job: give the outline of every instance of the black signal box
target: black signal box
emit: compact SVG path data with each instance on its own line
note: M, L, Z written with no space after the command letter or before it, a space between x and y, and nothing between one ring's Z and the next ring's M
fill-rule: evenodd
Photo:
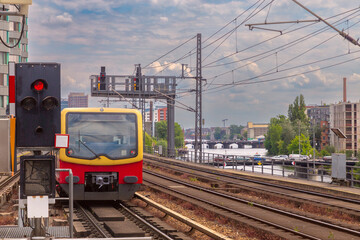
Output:
M60 133L60 113L61 109L60 102L61 97L60 88L60 64L56 63L17 63L15 66L16 104L16 147L54 147L55 133Z
M36 155L32 156L20 156L20 198L25 199L29 196L49 196L49 198L55 198L55 156L45 155Z

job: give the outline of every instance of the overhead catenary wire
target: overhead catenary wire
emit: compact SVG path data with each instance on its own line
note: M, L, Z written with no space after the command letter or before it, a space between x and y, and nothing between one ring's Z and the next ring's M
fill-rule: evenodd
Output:
M284 72L295 69L307 66L311 66L311 65L327 61L335 59L342 57L351 55L360 52L360 50L356 50L358 51L354 51L351 53L345 53L334 56L319 60L302 64L284 69L280 70L277 72L272 72L264 74L263 74L249 78L237 81L233 83L229 83L215 84L212 85L216 86L232 86L237 85L240 83L248 82L255 79L263 77L268 76L279 73ZM216 88L218 87L214 87L214 88L208 90L211 90Z
M282 66L301 56L305 54L311 50L314 49L319 46L333 38L334 38L339 35L336 34L331 37L325 40L313 47L305 51L281 64L280 65L276 64L276 67L273 68L267 71L266 72L252 78L250 79L254 79L265 75L268 75L268 71L269 72L276 69L277 71L270 74L275 74L275 73L279 72L278 67ZM208 78L208 80L212 80L209 85L208 83L207 89L209 89L211 85L216 85L212 83L216 80L215 79L219 77L230 73L235 70L245 67L251 64L264 59L268 57L273 55L273 53L271 53L267 55L255 60L256 61L249 62L243 65L236 68L223 73L217 75L213 77ZM323 27L323 28L305 36L307 38L311 38L313 33L317 33L314 36L323 32L327 30L328 28L327 26ZM299 39L296 40L296 41L289 43L292 46L296 45L296 43ZM282 51L286 49L291 46L286 47L278 51ZM349 27L351 27L359 23L359 22L355 23ZM360 16L360 15L358 15L354 17Z
M203 49L205 49L216 42L223 38L224 38L219 45L214 48L202 61L203 62L219 48L234 32L247 21L249 20L258 14L270 4L275 0L272 0L272 1L263 7L254 14L253 14L261 5L261 4L255 9L251 12L249 16L233 29L226 33L222 36L211 43L202 48Z
M159 57L155 60L148 64L144 67L142 68L145 69L155 62L159 60L169 54L183 46L192 40L196 38L196 35L192 37L186 41L174 48L166 53Z
M262 80L250 82L249 81L260 77L255 77L238 81L234 84L223 84L219 86L217 86L207 90L205 91L210 91L206 93L214 93L226 90L227 89L231 88L237 85L248 85L252 84L270 82L284 79L302 75L314 72L332 67L344 64L353 61L358 60L360 57L357 57L350 60L348 60L334 64L329 65L322 67L320 67L317 69L306 71L299 73L284 76L271 79L267 80ZM302 67L329 60L356 53L360 53L360 49L349 54L348 53L316 61L287 69L282 70L278 72L282 72L290 70L295 68ZM268 76L273 74L275 73L270 73L265 76ZM266 75L262 76L263 77Z
M204 65L203 64L203 68L204 68L208 67L217 62L224 60L242 52L249 50L262 44L273 40L277 38L282 37L287 34L289 34L302 29L313 25L318 24L318 22L315 22L308 24L295 29L277 36L271 37L265 40L258 43L252 45L243 49L238 51L239 52L234 52L218 59ZM360 8L360 7L358 7L352 9L330 17L326 18L326 20L328 20L348 13L354 11L358 12ZM355 13L351 13L349 16L350 16Z
M169 99L174 101L187 108L188 111L195 112L195 110L191 107L188 106L184 104L179 101L175 100L175 98L171 98L171 97L167 95L162 93L159 91L155 89L153 90L156 92L157 92L162 95Z
M290 47L295 46L300 40L309 39L329 29L326 25L325 27L324 27L309 34L305 36L288 43L282 46L273 49L266 52L264 53L269 53L269 54L262 57L246 64L236 68L217 75L213 77L209 77L208 80L217 78L226 74L228 74L234 70L237 70L241 68L249 65L256 62L264 59L268 57L273 55L272 51L277 51L277 53L287 49ZM261 56L263 54L259 54L239 60L235 61L237 62L244 61L254 58L253 57ZM320 46L323 43L339 35L335 34L327 40L326 40L316 46ZM301 56L308 52L309 50L306 51L301 53L297 56ZM356 23L349 27L351 27L357 24L358 23ZM284 65L285 64L281 64L280 66ZM358 15L354 17L360 16L360 15ZM297 58L293 58L292 60L293 60ZM291 61L287 61L286 63L287 63ZM314 46L313 48L310 49L314 49Z
M271 79L262 80L251 82L245 82L235 83L235 85L248 85L262 83L275 81L282 80L282 79L294 77L310 73L337 66L345 64L349 62L355 61L360 59L360 55L359 57L354 58L344 61L332 64L327 66L321 67L320 67L317 69L310 70L299 73L294 74L280 77Z
M166 64L158 66L153 66L151 67L150 65L159 60L170 53L182 46L188 42L194 38L192 38L182 44L172 50L171 50L157 59L153 61L149 64L144 67L143 69L146 68L154 68L165 67L165 68L161 70L158 74L162 72L168 68L170 66L181 60L186 58L187 57L196 54L194 53L196 52L190 53L196 49L196 47L192 49L192 51L188 52L191 54L189 55L187 54L183 56L176 60ZM234 21L232 20L213 34L202 43L204 43L210 39ZM240 14L239 14L235 19L240 17L254 6L261 1L261 0L258 0L258 1ZM218 39L208 45L202 48L203 49L204 49L209 46L218 41ZM263 1L262 2L259 6L265 1L266 0L262 0ZM270 1L273 2L274 0ZM194 36L195 39L196 36Z

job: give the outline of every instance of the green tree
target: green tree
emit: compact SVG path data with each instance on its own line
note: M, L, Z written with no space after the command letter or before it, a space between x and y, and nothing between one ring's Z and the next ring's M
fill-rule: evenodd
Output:
M332 155L330 154L335 153L335 147L330 145L328 145L324 147L324 150L328 152L328 155Z
M160 121L155 123L155 136L159 139L167 139L167 121Z
M223 140L227 139L226 135L226 131L221 129L220 127L216 127L215 129L214 136L215 140Z
M299 96L298 95L295 99L293 103L289 105L288 112L288 117L291 122L293 122L297 120L299 120L303 122L307 122L307 117L305 113L306 107L304 97L301 93L299 98Z
M291 142L288 147L288 152L291 153L297 153L304 155L308 155L313 153L313 150L310 144L310 142L309 137L307 137L303 134L301 134L300 139L300 150L301 152L299 153L299 136L295 136L295 137Z
M242 137L243 135L243 139L247 140L247 130L244 131Z
M240 135L241 131L244 127L242 126L238 126L233 124L232 126L231 124L229 128L230 132L230 139L233 139L235 135L237 137L239 133Z
M268 151L268 154L273 155L275 155L279 153L279 141L281 141L281 138L282 128L279 124L273 123L276 122L276 119L271 119L270 124L268 129L268 133L266 135L264 145L265 143L265 147Z
M155 126L155 134L158 139L167 141L167 121L159 121L161 122L157 122ZM183 147L184 143L184 134L180 125L179 125L176 121L174 125L175 139L175 147L179 148Z
M293 122L292 123L293 129L296 135L303 134L307 137L309 136L309 127L310 125L308 121L304 122L298 119L297 119Z
M163 139L161 139L157 142L157 146L162 146L163 155L167 150L167 145L168 147L167 142L167 140Z
M329 152L324 149L323 148L320 152L320 154L322 157L327 156L331 155L330 154Z
M293 138L294 138L296 134L291 123L289 119L285 118L281 123L282 130L281 137L283 143L279 149L279 154L289 154L287 147L291 142Z
M156 145L156 140L150 136L146 131L145 134L145 146L150 147L154 147L152 146Z
M278 116L270 119L270 123L268 129L268 131L265 138L265 147L270 155L284 154L288 154L287 146L288 146L294 137L295 136L295 132L291 123L284 115L278 115Z

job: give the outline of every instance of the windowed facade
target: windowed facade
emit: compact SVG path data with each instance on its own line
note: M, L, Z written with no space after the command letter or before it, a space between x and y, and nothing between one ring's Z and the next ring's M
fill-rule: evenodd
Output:
M5 46L0 42L0 107L0 117L6 115L6 110L8 103L8 66L9 61L16 62L16 63L23 62L27 62L28 57L28 53L27 24L25 24L24 28L24 32L22 37L18 46L10 49ZM0 15L0 36L3 41L7 44L11 46L17 43L22 29L22 23L23 19L19 16L10 16ZM6 5L9 7L9 11L18 11L16 7L11 5ZM0 7L4 7L1 3ZM25 22L27 23L27 18Z
M358 119L359 115L357 112L359 108L360 103L352 103L346 102L348 103L343 103L335 104L331 105L330 110L330 128L338 128L346 137L346 139L337 137L332 131L330 134L330 139L331 145L333 145L337 151L347 150L351 150L354 156L356 156L358 152L358 146L357 142L360 137L360 132L357 131L358 127Z

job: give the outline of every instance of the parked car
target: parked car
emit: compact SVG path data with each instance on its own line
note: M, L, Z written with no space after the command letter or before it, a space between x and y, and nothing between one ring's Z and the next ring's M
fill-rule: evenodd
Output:
M332 156L324 156L323 159L325 162L331 162L332 160Z
M294 154L290 154L289 157L290 160L299 160L297 161L305 160L309 160L309 157L306 155Z
M265 161L265 158L263 157L259 154L255 154L254 156L254 160L257 161Z
M301 160L309 160L310 159L309 156L305 155L301 155Z
M270 159L275 160L282 160L280 161L284 160L284 161L289 159L290 158L286 155L276 155L278 156L274 156Z

